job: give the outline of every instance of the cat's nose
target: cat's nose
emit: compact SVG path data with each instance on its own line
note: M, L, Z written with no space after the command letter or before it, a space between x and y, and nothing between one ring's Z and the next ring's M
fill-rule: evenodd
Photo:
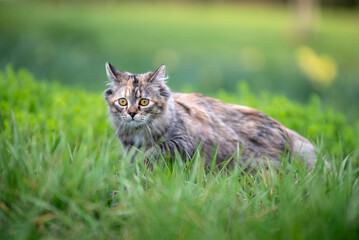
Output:
M128 112L129 116L130 115L133 119L136 114L136 112Z

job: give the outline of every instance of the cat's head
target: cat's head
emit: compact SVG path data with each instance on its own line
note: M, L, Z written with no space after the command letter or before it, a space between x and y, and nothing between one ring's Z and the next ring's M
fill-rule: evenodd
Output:
M151 122L160 117L166 109L167 102L171 95L170 89L165 85L166 75L166 70L164 65L160 66L155 72L149 72L141 74L132 74L128 72L121 72L114 67L110 63L106 63L106 71L109 82L109 88L104 93L104 97L109 106L109 110L113 120L122 125L123 124L127 127L133 127L135 128Z

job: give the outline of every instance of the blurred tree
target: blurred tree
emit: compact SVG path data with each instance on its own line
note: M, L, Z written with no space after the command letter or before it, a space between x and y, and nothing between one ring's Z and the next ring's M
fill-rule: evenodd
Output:
M100 1L103 2L254 2L275 3L286 3L294 0L39 0L37 1L50 2L92 2ZM340 6L353 8L354 7L359 7L359 0L321 0L320 3L325 6ZM297 0L299 1L297 2L301 2L301 0ZM302 0L304 2L306 2L306 0Z
M353 7L359 7L359 0L324 0L322 1L323 5L336 6Z
M295 25L295 29L300 38L305 38L309 36L314 30L315 21L316 15L318 8L318 0L291 0L293 7L294 5Z

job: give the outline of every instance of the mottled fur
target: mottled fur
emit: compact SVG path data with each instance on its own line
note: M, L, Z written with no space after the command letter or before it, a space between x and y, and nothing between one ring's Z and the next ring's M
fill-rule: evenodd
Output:
M105 91L104 97L109 106L110 117L119 139L124 149L134 147L145 150L148 157L153 161L160 154L173 157L176 152L180 153L185 160L192 156L202 142L201 152L209 165L213 158L213 154L217 150L216 164L229 160L239 149L241 152L241 163L251 166L260 162L265 163L269 161L274 165L278 164L281 156L286 153L299 157L311 165L316 162L316 154L313 146L309 141L258 110L242 106L224 103L218 100L195 93L172 93L165 83L166 77L164 64L157 71L137 75L126 72L121 72L114 68L111 64L107 63L106 68L110 88ZM148 106L140 106L139 102L142 97L150 100ZM121 106L118 102L118 98L126 98L129 105Z

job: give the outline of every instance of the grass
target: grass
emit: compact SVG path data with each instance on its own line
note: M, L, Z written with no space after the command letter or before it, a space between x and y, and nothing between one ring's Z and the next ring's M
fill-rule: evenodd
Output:
M322 135L324 140L317 144L319 163L311 170L296 162L289 164L283 159L284 166L278 170L270 169L250 174L243 171L240 166L227 170L219 169L205 170L199 155L195 156L191 167L176 159L173 163L158 161L151 172L145 167L141 155L134 164L122 154L106 116L105 104L99 94L34 80L28 72L23 70L16 72L9 66L0 76L0 239L106 239L113 238L136 239L357 239L359 235L359 175L357 131L339 112L324 108L318 99L314 99L307 105L292 103L282 96L263 95L255 98L245 85L241 85L236 95L221 93L216 96L228 102L241 103L259 108L276 118L284 120L287 125L314 141ZM331 167L327 170L323 166L324 159L330 162ZM308 132L305 125L316 126Z
M26 67L38 78L57 80L71 86L80 86L96 92L101 89L105 80L104 63L110 61L121 70L126 70L137 73L155 69L161 64L166 64L171 78L169 82L171 88L177 91L198 91L208 94L216 94L218 89L223 89L227 92L235 93L238 80L245 81L256 94L266 90L270 92L285 94L288 99L308 103L313 93L319 95L326 106L332 106L343 111L355 120L359 114L354 102L358 102L359 50L356 46L359 41L358 11L336 11L329 9L321 9L314 34L307 38L303 38L294 31L296 22L292 10L286 6L227 4L214 4L122 3L88 3L84 4L68 2L47 3L43 2L0 2L0 67L4 67L10 62L16 67ZM314 51L318 59L317 64L311 64L310 57L304 58L304 62L309 62L309 67L320 72L327 72L327 67L321 63L324 54L333 60L334 78L325 81L333 81L327 88L316 84L317 79L305 71L298 62L297 53L305 45Z

